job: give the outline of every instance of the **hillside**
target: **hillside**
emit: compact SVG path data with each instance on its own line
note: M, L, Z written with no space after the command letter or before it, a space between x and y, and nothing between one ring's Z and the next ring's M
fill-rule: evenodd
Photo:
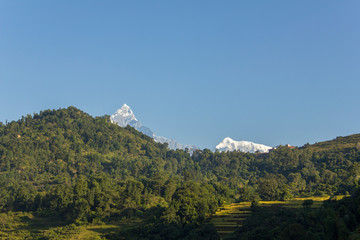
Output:
M345 137L339 136L332 140L320 142L310 145L306 146L316 151L345 151L350 150L356 148L360 149L360 134L352 134L354 135L344 136Z
M34 183L39 190L41 186L40 182L46 180L47 184L71 179L83 174L88 176L92 174L103 173L121 176L124 170L135 177L140 175L126 168L126 163L141 161L144 167L151 165L156 160L160 164L167 150L165 145L156 143L150 138L132 128L122 128L110 123L108 117L100 117L94 118L72 106L67 109L47 110L33 116L28 116L0 127L0 154L1 158L0 167L2 173L6 174L10 172L17 173L12 177ZM143 172L142 176L149 176L151 172Z
M359 183L360 173L360 152L356 145L358 135L341 138L332 141L296 148L281 146L267 154L258 154L238 152L213 152L207 149L194 151L193 156L182 150L169 150L166 144L157 143L151 138L130 127L121 127L111 123L108 116L94 118L73 106L66 109L48 110L5 124L0 124L0 213L0 223L11 218L10 212L20 212L31 213L43 220L50 216L59 220L59 224L75 224L80 225L105 221L119 223L125 219L137 219L132 227L114 235L101 235L109 239L118 239L120 233L136 236L135 232L140 230L151 239L157 234L163 239L168 239L171 231L167 232L168 227L178 231L177 239L186 239L190 236L205 234L214 230L213 226L201 225L207 217L215 213L217 208L225 203L244 201L273 200L288 200L298 196L350 194ZM43 239L43 232L35 231L33 237ZM189 226L185 232L184 225Z
M123 128L111 123L108 116L94 118L78 109L70 107L65 109L43 111L38 114L29 115L19 120L0 125L0 211L4 213L15 211L35 212L38 217L56 216L62 224L76 223L81 225L85 223L113 219L131 218L137 214L144 214L152 208L158 208L162 215L170 221L177 219L181 222L197 222L204 218L205 214L215 211L222 198L221 194L216 192L214 187L218 184L194 182L191 172L195 168L189 154L182 150L173 151L168 149L166 144L157 143L151 138L130 127ZM182 214L183 198L193 198L192 213ZM197 195L187 196L187 191L192 189ZM4 215L5 219L0 217L0 223L12 217ZM171 212L162 212L171 204ZM201 205L205 210L201 212L195 211Z

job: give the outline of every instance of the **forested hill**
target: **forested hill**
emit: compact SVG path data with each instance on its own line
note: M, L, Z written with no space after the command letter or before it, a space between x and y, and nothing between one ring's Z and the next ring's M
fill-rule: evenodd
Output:
M305 147L308 147L316 151L342 151L342 152L346 151L350 151L355 148L360 149L360 134L353 134L353 135L342 137L340 136L335 139L329 141L319 142L312 145L305 145Z
M317 144L300 148L279 147L268 154L256 154L236 152L212 152L208 149L195 151L193 155L181 150L169 150L165 144L155 143L152 139L130 127L123 128L111 123L108 116L95 118L73 107L65 109L43 111L0 126L0 211L33 211L44 215L49 214L79 221L91 221L92 219L126 215L144 211L155 206L163 207L160 218L167 222L175 221L183 223L201 222L207 214L214 212L216 208L225 202L260 199L269 200L290 199L295 196L350 193L358 183L360 175L360 152L357 147L358 138L353 135L348 138L343 151L338 146L335 152L330 148Z
M167 150L166 145L156 143L149 137L129 127L122 128L110 123L108 116L94 118L72 106L66 109L47 110L33 116L29 115L16 122L12 122L0 127L0 142L1 166L2 171L16 170L16 176L23 179L28 179L28 174L32 176L31 180L35 180L42 174L53 175L64 174L71 177L81 174L87 175L102 172L113 173L114 169L121 170L115 166L120 160L131 161L136 161L141 157L144 166L151 159L155 159L159 162L163 161ZM132 172L136 177L136 171L122 169L122 171ZM149 171L141 173L147 176L151 174L151 168ZM122 175L119 171L118 176Z
M168 218L176 217L179 221L188 222L202 220L206 213L215 211L219 203L223 201L221 193L222 186L216 182L210 184L206 177L200 176L199 165L195 163L187 152L180 150L174 151L168 150L166 144L155 143L153 139L141 133L130 127L123 128L111 123L108 116L94 118L74 107L64 109L43 111L39 114L29 115L19 120L0 125L0 211L34 211L46 215L58 215L68 219L86 221L96 218L115 216L132 213L136 210L147 209L156 206L173 206ZM190 197L194 199L193 214L189 215L172 214L181 207L176 205L175 195L180 202L183 194L188 195L188 191L192 191ZM199 212L194 209L201 203L204 209Z

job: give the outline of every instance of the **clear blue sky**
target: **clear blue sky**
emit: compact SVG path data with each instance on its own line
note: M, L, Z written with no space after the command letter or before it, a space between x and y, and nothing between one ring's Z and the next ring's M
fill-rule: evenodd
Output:
M74 106L94 116L110 115L125 103L131 107L139 120L159 135L175 139L184 144L194 144L204 148L212 148L226 136L238 140L247 140L272 146L281 144L302 145L360 132L360 0L340 1L323 0L313 1L208 1L96 1L0 0L0 122L11 121L42 110Z

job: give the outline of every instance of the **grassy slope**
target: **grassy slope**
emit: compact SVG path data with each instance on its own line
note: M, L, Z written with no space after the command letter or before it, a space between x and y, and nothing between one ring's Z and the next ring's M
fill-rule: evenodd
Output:
M360 148L360 134L355 134L343 137L338 137L332 140L316 143L312 145L307 146L316 151L334 151L351 149L356 147Z
M37 217L29 213L15 212L17 213L9 213L7 218L5 220L5 215L0 216L0 239L66 239L70 240L87 239L105 239L102 235L107 234L117 233L124 230L135 227L139 222L139 220L128 220L114 222L94 224L78 226L74 224L67 225L67 223L55 218L49 218Z
M220 208L218 210L209 220L209 223L214 224L220 236L223 237L228 234L234 232L237 228L241 226L246 217L250 215L251 211L250 207L251 203L249 202L243 202L241 203L233 203ZM278 207L297 208L301 208L304 200L313 200L312 208L319 208L324 201L329 199L331 197L315 197L299 198L295 198L289 201L259 201L260 206L267 207ZM345 196L338 196L334 199L339 200Z

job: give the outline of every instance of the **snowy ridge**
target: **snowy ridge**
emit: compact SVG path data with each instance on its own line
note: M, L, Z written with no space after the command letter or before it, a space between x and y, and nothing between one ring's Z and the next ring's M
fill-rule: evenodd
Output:
M178 143L176 140L170 139L163 137L157 136L152 130L147 127L143 126L136 118L130 107L128 105L124 104L121 108L116 111L110 118L110 121L122 127L126 127L128 125L143 133L148 136L152 137L157 142L164 143L168 143L168 147L171 149L183 149L183 150L187 149L192 153L195 149L199 149L196 146L192 145L186 145Z
M254 153L258 152L263 153L267 153L272 147L247 141L236 141L228 137L216 146L216 149L220 151L233 151L238 150L242 152L247 152Z
M185 145L180 143L173 139L170 139L163 137L158 136L154 134L153 137L156 142L164 143L168 143L169 148L174 150L177 149L184 149L182 150L188 149L191 153L195 150L199 148L194 145Z

